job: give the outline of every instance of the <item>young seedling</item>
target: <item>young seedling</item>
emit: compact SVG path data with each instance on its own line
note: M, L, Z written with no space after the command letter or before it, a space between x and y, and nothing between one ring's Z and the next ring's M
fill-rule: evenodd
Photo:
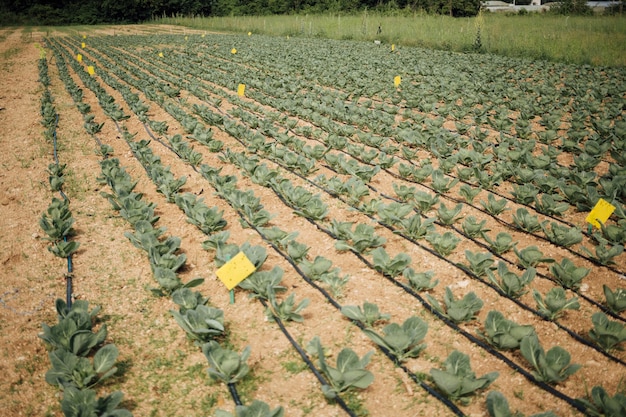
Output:
M605 351L609 351L615 349L619 349L621 343L626 341L626 326L621 322L609 320L605 314L601 312L597 312L592 315L592 321L594 328L589 331L589 337L599 346Z
M603 284L603 289L606 301L606 304L610 311L619 314L626 309L626 289L619 288L613 291L607 286Z
M410 286L416 291L427 291L434 288L439 282L439 280L431 281L434 275L434 271L429 271L417 273L411 268L406 268L403 273L403 275L408 281Z
M476 393L477 391L485 389L499 376L499 372L491 372L479 378L477 378L471 369L469 356L456 350L454 350L448 357L444 363L444 369L431 369L430 374L438 388L449 398L454 401L459 401L463 404L468 404L469 400L467 397Z
M369 328L373 327L376 322L389 320L390 316L389 314L382 314L376 304L365 302L362 309L361 306L353 306L349 305L341 307L341 313L350 319L360 322L364 325Z
M539 313L549 320L554 321L564 314L565 310L572 309L577 310L581 307L578 301L578 297L572 297L568 301L565 290L561 287L553 287L546 295L544 299L538 290L533 290L533 298L535 299Z
M426 297L436 311L456 323L467 322L475 319L476 315L483 305L483 301L473 292L469 292L461 299L456 300L450 287L446 287L445 293L443 298L445 309L443 307L436 299L428 294L426 294Z
M330 385L323 385L322 390L326 398L331 399L335 399L341 393L354 388L363 389L367 388L374 380L374 375L364 368L369 364L373 351L369 352L359 359L358 355L348 347L341 350L337 357L336 367L332 367L326 362L324 350L321 344L319 337L316 336L309 344L308 349L312 354L317 356L320 368L326 377Z
M393 354L398 362L402 362L409 358L417 357L425 348L426 344L422 343L428 329L428 324L415 316L411 316L401 325L394 323L389 324L382 329L383 337L371 329L364 329L364 333L375 343Z
M518 349L523 338L536 332L532 325L520 325L510 320L506 319L502 313L493 309L488 314L485 320L484 325L485 333L480 333L491 345L500 350L513 350Z
M523 338L520 344L520 350L522 355L534 369L532 373L535 378L540 381L552 384L556 384L564 381L582 367L578 364L570 364L571 358L569 352L559 346L555 346L546 353L540 343L536 334L532 334Z

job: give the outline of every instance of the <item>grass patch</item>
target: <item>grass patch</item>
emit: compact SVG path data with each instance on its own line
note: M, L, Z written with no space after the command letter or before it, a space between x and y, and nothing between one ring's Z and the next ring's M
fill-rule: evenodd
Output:
M412 46L460 52L474 51L477 34L477 19L481 19L480 26L481 51L505 56L545 60L576 64L621 67L626 66L626 56L623 52L623 46L626 42L626 18L617 16L563 16L533 13L518 15L486 13L477 18L456 18L421 13L395 16L365 12L354 15L330 14L320 15L252 16L226 17L181 17L159 18L149 23L180 25L198 30L289 36L367 41L381 40L383 47L397 46Z

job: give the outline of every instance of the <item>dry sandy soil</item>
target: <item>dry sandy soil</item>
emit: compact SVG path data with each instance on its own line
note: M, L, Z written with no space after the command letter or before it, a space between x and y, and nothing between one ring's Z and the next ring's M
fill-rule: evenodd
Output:
M69 164L65 190L71 201L77 239L82 246L74 258L74 296L103 307L99 317L109 330L108 340L120 348L118 375L100 388L102 393L120 390L126 395L122 405L138 416L210 416L217 406L232 411L232 402L224 385L210 383L206 375L207 362L200 350L189 341L167 311L176 307L169 299L154 297L147 289L153 285L148 259L123 236L130 228L113 210L99 191L108 191L95 181L100 169L93 139L83 131L81 116L59 79L54 65L50 65L51 92L61 117L58 129L60 162ZM49 365L46 348L38 336L42 323L55 323L54 300L65 295L66 263L50 253L38 222L54 195L48 187L47 167L53 160L53 147L44 138L38 108L44 87L38 81L37 61L41 52L36 45L45 34L12 29L0 31L0 165L0 260L2 267L0 298L0 406L6 416L60 416L60 391L44 382ZM111 122L106 123L100 137L115 148L115 155L139 183L137 188L158 205L159 225L167 227L168 233L182 238L188 265L181 275L184 281L200 275L207 280L198 290L209 296L212 304L224 310L230 333L229 341L238 351L250 344L252 377L240 387L245 400L260 399L273 406L283 405L288 416L327 416L344 415L336 405L326 402L313 375L304 368L300 359L276 327L266 322L261 306L238 291L235 304L230 304L228 294L216 279L213 259L199 246L205 237L185 220L184 214L158 194ZM376 303L398 323L411 314L423 315L423 310L407 296L349 254L334 253L332 240L319 232L301 217L293 216L270 192L247 181L246 185L263 197L266 209L279 216L273 222L285 230L298 230L300 240L317 243L309 255L326 255L353 277L345 292L343 304L361 304L364 299ZM441 325L429 328L426 354L408 363L412 371L427 374L457 348L472 356L472 367L478 376L497 368L502 370L493 388L505 393L513 409L529 414L553 409L560 416L578 415L572 409L532 385L499 362ZM353 397L373 416L452 415L377 352L368 368L377 376L374 385ZM346 343L360 355L375 349L374 344L289 271L285 278L286 286L297 293L297 299L307 297L314 300L306 311L304 324L289 324L297 340L304 344L317 334L335 355ZM581 345L568 346L574 362L583 364L583 369L558 388L575 398L584 395L585 389L601 383L611 394L623 387L624 368ZM264 244L250 229L241 229L236 214L222 201L212 198L207 183L162 149L156 150L178 175L188 175L188 190L206 190L206 200L224 210L234 242ZM510 319L536 324L545 347L557 345L563 336L552 323L537 321L525 312ZM467 280L452 279L456 273L449 267L424 256L423 269L435 269L459 291L466 291ZM462 410L469 415L486 415L483 392ZM494 294L479 294L486 303L479 320L501 303ZM405 251L416 260L423 252L392 242L390 253ZM168 120L172 134L181 129L160 109L151 114L155 120ZM272 252L266 264L290 270L288 263ZM106 120L93 95L87 92L84 99L96 109L96 120ZM594 276L619 287L619 278L598 270ZM127 122L128 131L144 133L140 123L132 118ZM600 300L601 286L595 285L587 291ZM588 324L567 323L582 334ZM361 220L356 214L345 214L344 220ZM233 142L223 133L217 136L228 144ZM521 236L520 247L528 245ZM624 361L623 352L616 353Z

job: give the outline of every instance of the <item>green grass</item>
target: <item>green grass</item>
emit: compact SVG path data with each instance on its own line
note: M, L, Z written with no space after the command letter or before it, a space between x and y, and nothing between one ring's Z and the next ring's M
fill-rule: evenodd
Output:
M391 16L364 12L357 15L328 14L324 15L248 16L236 17L174 17L157 19L149 23L173 24L201 30L240 33L264 34L275 36L295 36L370 41L379 40L388 46L395 44L400 51L402 46L413 46L462 52L473 51L480 18L455 18L423 14ZM626 42L626 17L610 16L560 16L549 14L531 14L523 16L488 13L482 15L481 32L482 51L505 56L547 60L566 63L626 67L626 56L623 52L623 46ZM376 34L380 25L381 33Z

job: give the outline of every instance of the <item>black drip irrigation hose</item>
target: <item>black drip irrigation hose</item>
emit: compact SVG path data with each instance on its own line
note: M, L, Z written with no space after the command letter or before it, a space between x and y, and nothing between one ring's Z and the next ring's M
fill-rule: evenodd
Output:
M279 317L272 315L272 317L276 322L282 332L301 357L302 359L313 373L318 380L323 385L330 386L330 385L312 362L305 351L302 348L291 336ZM358 417L343 400L338 394L334 399L341 408L351 417ZM259 299L262 305L267 309L267 304L264 299Z
M66 304L68 309L71 309L72 305L73 287L73 267L72 256L70 253L67 257L67 267L68 271L65 276L66 282ZM59 118L58 112L56 115L55 126L53 134L53 155L55 163L58 167L59 163L57 144L57 129ZM69 199L62 189L58 189L60 194L64 200L69 201ZM68 237L64 236L64 241L67 242L67 238Z

